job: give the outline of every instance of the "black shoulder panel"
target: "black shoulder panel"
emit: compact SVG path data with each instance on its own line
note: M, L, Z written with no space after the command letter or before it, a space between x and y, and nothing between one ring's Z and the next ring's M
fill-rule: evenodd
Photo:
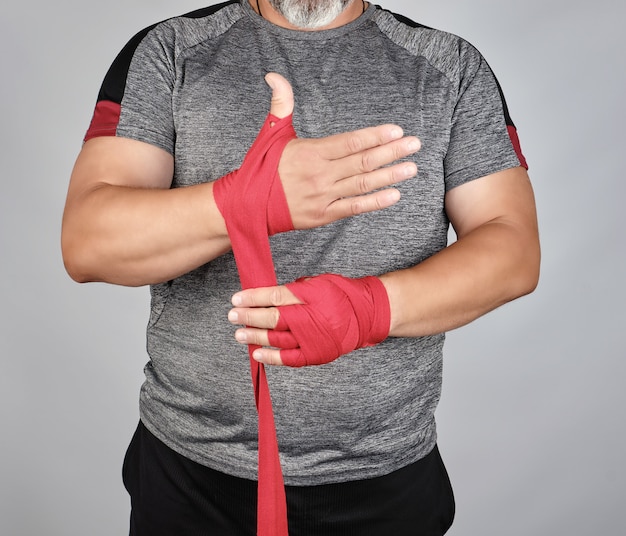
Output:
M400 14L395 13L383 8L377 4L375 7L392 15L395 19L404 24L410 27L417 28L429 28L422 24L418 23L407 17Z
M105 100L120 104L123 97L129 68L134 54L137 48L146 35L161 22L158 22L142 30L132 37L115 59L108 71L99 92L97 101L101 101ZM196 10L181 16L184 18L201 18L212 14L229 5L238 3L238 0L228 0L228 1Z

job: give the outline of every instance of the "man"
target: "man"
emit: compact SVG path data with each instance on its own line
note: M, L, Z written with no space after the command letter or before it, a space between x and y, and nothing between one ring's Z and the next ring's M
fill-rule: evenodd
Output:
M78 281L103 281L125 285L151 285L152 303L148 331L149 361L141 394L141 421L125 459L124 480L132 499L131 535L253 534L256 520L257 418L245 345L253 344L253 361L266 364L286 491L290 535L440 535L450 527L454 510L451 488L436 447L434 413L440 393L443 334L535 288L538 279L539 249L533 194L514 130L496 80L481 55L462 39L420 25L360 0L235 0L160 23L138 34L119 55L103 83L93 120L70 182L63 227L63 254L69 274ZM256 245L246 241L246 217L260 205L246 193L277 171L264 163L275 152L279 180L270 194L271 206L261 206L279 285L251 285L241 291L237 272L256 271L255 260L241 263L239 253ZM292 110L297 139L290 136L277 154L271 136L288 128ZM448 222L452 222L459 240L446 248ZM278 528L261 526L258 533L279 534Z

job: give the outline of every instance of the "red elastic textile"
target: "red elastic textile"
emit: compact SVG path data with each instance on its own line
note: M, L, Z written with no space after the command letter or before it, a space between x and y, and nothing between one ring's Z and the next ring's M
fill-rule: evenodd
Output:
M507 129L511 142L522 167L524 167L527 171L529 168L527 162L522 152L519 138L515 127L511 125L507 125Z
M270 345L281 349L280 356L284 365L295 367L325 364L356 349L376 344L387 338L390 327L390 308L387 292L379 278L371 276L359 279L352 279L336 274L324 274L311 278L302 278L286 286L304 304L279 307L280 315L279 322L275 329L268 332Z
M84 139L85 142L95 137L102 136L115 136L121 112L121 106L117 103L111 101L104 100L97 102L90 125Z
M239 169L214 183L214 199L225 220L243 289L267 286L273 286L277 284L268 235L293 229L293 225L278 173L278 164L285 145L296 136L290 117L282 119L269 115ZM288 531L285 493L270 395L264 367L251 357L252 353L258 346L249 345L251 371L259 422L258 449L258 487L257 536L288 536Z

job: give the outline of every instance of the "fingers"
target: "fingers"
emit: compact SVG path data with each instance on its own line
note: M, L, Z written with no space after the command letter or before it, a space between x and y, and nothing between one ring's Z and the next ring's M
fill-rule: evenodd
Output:
M379 190L417 175L417 168L414 162L395 162L409 156L419 150L421 142L415 137L408 137L393 141L385 145L367 149L357 154L352 154L336 160L324 160L315 148L312 152L311 147L317 148L316 142L320 141L325 142L334 137L318 140L294 140L287 145L279 167L279 171L288 203L294 227L300 229L320 226L350 216L387 208L397 202L401 197L396 189ZM286 180L289 176L297 180Z
M281 358L281 351L267 348L261 348L253 351L253 358L257 361L266 365L278 366L282 366L283 362Z
M287 352L297 351L298 344L291 332L274 330L277 326L280 330L279 321L280 314L277 306L292 305L302 303L284 285L274 287L264 287L244 290L237 293L232 297L232 304L236 306L229 312L228 319L232 324L242 324L246 326L236 330L235 337L239 343L262 346L254 351L253 358L264 364L278 366L283 364L280 355L280 350L267 347L286 349Z
M400 192L396 189L387 189L366 195L339 199L329 206L326 215L330 221L334 221L356 215L381 210L390 207L399 201L401 197Z
M228 315L228 320L233 324L244 325L264 329L272 329L277 325L279 317L279 312L277 308L273 307L268 307L266 308L240 309L236 308L231 310Z
M281 366L283 363L281 357L281 350L291 352L295 351L300 352L298 343L293 335L288 331L279 331L246 327L240 328L235 332L235 338L240 344L260 346L254 350L252 356L255 360L267 365Z
M244 327L246 328L239 328L235 333L235 338L239 343L244 344L256 345L266 347L272 347L282 349L294 349L300 347L293 334L289 331L281 331Z
M403 163L385 167L366 173L358 174L339 181L334 186L333 193L337 199L366 194L382 188L394 185L417 175L417 167L415 163L411 162L405 162Z
M279 366L284 365L281 356L281 352L293 352L300 353L297 342L290 332L268 332L268 330L245 328L241 328L236 331L235 336L236 340L242 344L259 346L260 348L255 349L252 356L255 360L267 365Z
M396 189L387 187L417 175L417 167L413 162L408 162L383 168L364 174L357 175L337 182L335 186L335 200L327 209L326 216L332 221L350 216L383 209L393 205L400 199L400 192Z
M412 135L398 140L357 153L345 156L332 162L332 171L335 176L342 179L356 176L368 173L393 163L418 152L421 147L420 140Z
M286 79L277 73L268 73L265 77L266 82L272 90L270 113L281 119L291 114L294 108L294 99L292 87Z
M265 287L253 288L240 291L233 295L231 301L232 305L238 308L265 307L275 307L285 305L291 305L301 303L293 293L285 286L274 286L272 287Z
M393 141L402 139L404 134L402 128L396 125L388 124L334 135L317 140L317 149L320 155L329 160L335 160L359 153L366 150L383 145Z
M273 329L277 326L280 315L277 306L298 304L303 303L285 286L275 286L273 287L263 287L243 290L233 295L231 302L235 307L231 309L228 315L229 321L234 324L246 325L252 328Z

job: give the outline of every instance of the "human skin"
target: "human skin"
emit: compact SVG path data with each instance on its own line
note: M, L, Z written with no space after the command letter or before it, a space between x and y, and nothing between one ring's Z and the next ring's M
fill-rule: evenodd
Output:
M62 244L64 261L69 274L78 282L102 281L135 287L173 279L227 252L231 248L225 224L212 196L213 183L172 190L173 158L167 152L145 143L116 137L102 137L87 141L78 157L70 183L63 222ZM536 214L532 188L526 171L520 167L493 174L452 189L446 196L445 208L459 240L421 264L405 270L379 275L388 293L391 309L390 336L419 336L446 331L467 323L506 302L532 291L538 282L540 256ZM339 219L392 206L400 197L395 188L378 189L413 177L417 171L413 163L390 164L419 150L417 137L404 137L398 126L385 125L316 140L294 139L286 146L278 168L295 229L305 229L323 225ZM234 296L230 322L249 326L236 330L237 341L267 346L267 329L276 326L279 306L298 302L285 287L247 290ZM274 73L267 79L274 89L270 112L282 118L294 107L289 83ZM354 1L329 27L340 26L361 15L363 5ZM254 356L266 364L280 364L280 354L276 349L260 348ZM289 27L265 0L259 0L265 18L279 25Z
M534 193L525 168L517 167L486 176L450 190L445 196L445 210L457 235L457 241L420 264L407 269L379 275L388 293L391 311L390 336L417 337L448 331L466 324L503 304L533 291L538 283L540 264L540 247ZM281 365L280 350L269 348L267 330L275 327L280 316L277 307L300 303L285 286L245 290L234 295L228 318L233 323L247 326L236 330L235 336L239 343L261 345L252 356L259 361L269 365ZM276 24L289 28L290 24L271 8L266 0L259 0L264 17ZM343 24L359 16L363 5L354 1L335 22ZM285 105L278 112L286 115L293 105L291 89L283 86L280 98Z
M213 183L171 189L174 162L170 153L146 143L117 137L97 137L85 143L76 161L69 186L62 226L62 250L66 269L72 278L80 282L98 281L130 286L138 286L171 280L212 260L231 249L225 223L213 197ZM409 162L393 163L418 151L421 143L415 136L404 136L399 126L381 125L319 139L294 139L286 147L279 162L279 173L295 229L306 229L324 225L339 219L388 207L399 201L400 193L394 188L380 189L416 176L416 164ZM282 96L274 94L269 112L278 115ZM278 74L271 73L266 77L270 86L275 79L287 84Z
M380 275L389 297L391 316L389 336L416 337L448 331L466 324L505 303L533 291L537 284L539 275L540 253L534 198L528 175L523 168L517 167L489 175L453 189L446 196L446 210L458 238L456 242L423 262L410 268ZM235 336L240 343L268 346L267 329L275 327L279 316L278 306L300 303L285 286L245 290L234 295L232 302L235 307L229 313L229 320L234 324L243 324L249 327L237 329ZM281 365L279 350L268 348L255 349L253 357L264 364Z

